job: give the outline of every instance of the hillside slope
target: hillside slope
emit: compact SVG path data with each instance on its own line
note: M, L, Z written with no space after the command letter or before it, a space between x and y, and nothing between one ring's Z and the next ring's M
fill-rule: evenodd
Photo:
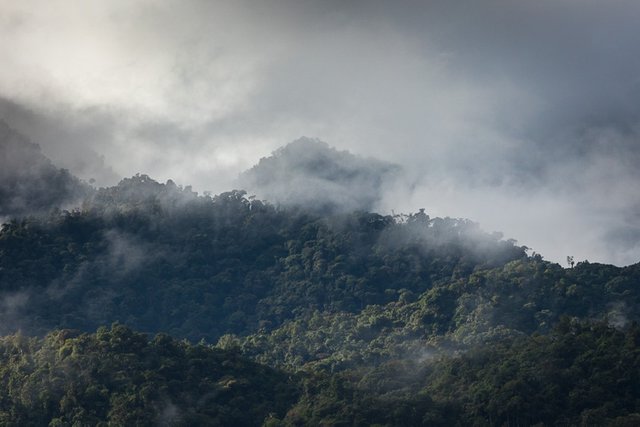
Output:
M496 233L486 233L468 219L432 218L423 211L405 215L385 216L363 210L341 210L308 201L303 205L269 204L235 190L214 196L200 195L171 181L162 184L145 175L135 175L112 187L85 192L82 204L67 212L55 208L63 196L21 208L39 215L16 215L0 228L0 332L8 336L0 340L0 423L10 425L128 424L205 425L479 425L634 425L640 418L640 332L640 264L624 267L580 262L568 269L548 261ZM28 159L41 159L44 174L67 176L38 155L36 147L22 144Z
M42 154L38 145L32 143L9 127L6 123L0 120L0 217L8 216L31 215L46 212L54 208L62 208L76 204L92 192L91 187L85 184L64 169L58 169Z
M214 197L201 197L172 183L160 184L143 175L123 180L117 187L101 189L77 211L54 213L47 217L16 220L4 224L0 233L0 295L8 302L0 312L5 333L18 329L41 333L55 327L91 330L118 320L143 331L166 332L196 340L203 338L214 342L224 333L246 334L263 328L271 329L310 310L357 313L370 304L384 304L397 300L399 294L409 292L418 295L430 289L434 283L472 273L475 269L499 266L526 256L523 248L480 231L476 225L465 220L430 219L423 213L395 218L366 213L357 213L322 216L295 210L279 210L267 204L247 199L241 191L228 192Z

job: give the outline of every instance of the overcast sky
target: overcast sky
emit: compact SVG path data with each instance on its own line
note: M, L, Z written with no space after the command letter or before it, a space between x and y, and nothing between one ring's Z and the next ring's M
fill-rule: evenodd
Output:
M104 185L138 172L215 192L228 190L239 173L278 147L303 135L320 138L337 148L398 163L408 172L405 181L386 196L380 211L409 212L423 207L432 215L464 217L480 222L484 230L503 232L551 260L564 263L565 256L624 265L640 261L640 35L640 1L551 0L519 1L476 0L462 1L245 1L150 0L70 1L0 0L0 117L36 141L57 164Z

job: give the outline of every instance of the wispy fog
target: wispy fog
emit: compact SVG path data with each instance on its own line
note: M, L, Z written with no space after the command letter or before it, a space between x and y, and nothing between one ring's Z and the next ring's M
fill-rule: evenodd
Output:
M502 0L424 1L202 1L198 0L93 2L0 0L0 118L41 146L55 164L103 186L139 172L160 180L174 179L177 183L215 192L229 190L239 174L281 146L304 135L316 137L341 150L401 165L406 175L377 205L385 213L425 209L432 216L466 217L479 222L485 230L497 230L559 263L569 254L580 260L628 264L640 261L640 103L640 2L626 0L612 2L560 0L518 2Z
M238 181L238 186L276 205L293 206L324 212L347 212L357 210L370 211L376 209L385 196L386 189L393 185L402 171L398 166L374 159L357 156L345 151L338 151L321 141L308 138L301 138L275 151L272 156L261 159L255 166L241 174Z

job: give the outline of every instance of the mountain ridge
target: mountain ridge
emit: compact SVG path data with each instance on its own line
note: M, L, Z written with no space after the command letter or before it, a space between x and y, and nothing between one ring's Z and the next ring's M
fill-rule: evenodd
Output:
M10 381L0 394L0 421L48 420L54 425L130 420L150 423L166 415L168 424L234 422L243 425L401 425L590 424L632 425L640 411L640 391L628 380L639 365L640 263L623 268L583 261L564 269L497 233L486 233L470 220L430 217L424 210L404 215L382 215L360 209L346 211L319 206L272 204L238 189L213 196L138 174L112 187L95 189L73 210L48 209L44 214L12 217L0 229L0 333L0 363ZM87 374L67 375L68 366L82 366ZM170 339L167 335L200 343L195 346ZM250 401L252 383L260 395ZM250 409L251 418L237 409L244 406ZM199 398L214 406L208 413ZM25 399L37 387L41 392Z
M68 170L57 168L41 151L39 146L31 142L7 125L4 121L0 120L0 217L30 214L43 213L55 208L62 208L78 204L81 200L91 194L91 187L74 176Z

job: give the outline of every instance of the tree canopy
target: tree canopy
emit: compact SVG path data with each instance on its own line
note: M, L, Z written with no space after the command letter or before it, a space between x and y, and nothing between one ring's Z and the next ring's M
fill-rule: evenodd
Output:
M15 215L0 228L0 344L0 425L274 425L633 425L640 420L639 356L640 264L623 268L582 262L563 269L496 233L486 233L468 219L432 218L424 211L391 217L365 211L328 211L272 205L236 190L213 196L199 195L170 181L162 184L145 175L135 175L114 186L89 192L80 206L70 210L52 209L32 216Z

